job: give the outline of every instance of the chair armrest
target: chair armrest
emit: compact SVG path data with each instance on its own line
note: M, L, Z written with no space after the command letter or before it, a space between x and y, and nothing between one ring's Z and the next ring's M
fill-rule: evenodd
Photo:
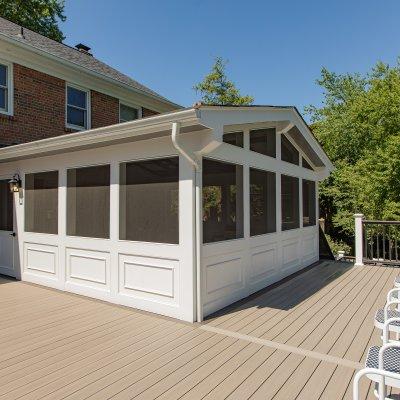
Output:
M400 318L390 318L386 320L385 319L383 326L383 343L384 345L388 343L389 343L389 325L395 322L400 322Z
M400 288L394 288L390 290L389 291L387 295L387 302L389 302L393 299L391 297L393 293L398 292L400 292Z
M388 315L389 310L392 305L396 305L400 304L400 299L396 299L398 300L391 300L386 303L384 307L384 321L385 321L389 318Z
M395 373L379 369L371 368L364 368L357 372L354 378L353 387L353 400L359 400L359 382L362 377L369 374L374 374L379 375L383 378L379 386L379 400L385 400L385 395L382 389L384 384L384 378L387 377L387 378L400 379L400 374Z

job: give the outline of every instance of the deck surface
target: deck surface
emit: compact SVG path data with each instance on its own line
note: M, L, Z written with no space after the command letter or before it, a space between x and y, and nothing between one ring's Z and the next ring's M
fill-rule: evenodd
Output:
M267 399L282 400L351 399L352 379L355 371L362 366L368 346L380 343L378 332L373 326L373 317L377 308L382 306L398 272L395 268L370 266L356 267L345 263L323 262L317 266L287 281L220 312L201 324L188 324L131 309L0 277L0 400L25 399L163 399L230 399ZM363 399L373 399L372 388L366 380L362 385Z

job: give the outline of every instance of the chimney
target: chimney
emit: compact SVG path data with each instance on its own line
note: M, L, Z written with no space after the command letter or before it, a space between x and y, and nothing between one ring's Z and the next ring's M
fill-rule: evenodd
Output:
M88 55L93 56L91 52L90 53L91 48L81 43L80 43L75 46L77 50L83 53Z

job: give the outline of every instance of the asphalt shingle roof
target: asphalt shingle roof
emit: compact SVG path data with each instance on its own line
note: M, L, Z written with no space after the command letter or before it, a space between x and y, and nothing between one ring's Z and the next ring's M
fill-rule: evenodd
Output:
M0 17L0 39L2 34L3 35L14 40L21 42L60 58L78 65L117 81L149 95L157 97L162 101L171 102L171 101L133 79L125 75L92 56L84 53L70 46L60 43L28 29L23 28L23 38L21 35L21 27L13 22Z

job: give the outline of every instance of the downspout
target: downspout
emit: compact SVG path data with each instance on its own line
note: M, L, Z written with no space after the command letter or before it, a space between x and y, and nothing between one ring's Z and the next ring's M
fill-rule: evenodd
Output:
M196 281L196 306L197 322L203 322L202 294L201 287L201 245L200 241L201 237L201 207L200 188L199 181L200 183L201 165L194 155L192 158L179 142L180 126L180 122L174 122L172 125L171 139L174 146L178 151L181 154L191 163L194 168L195 172L195 224L195 255Z

